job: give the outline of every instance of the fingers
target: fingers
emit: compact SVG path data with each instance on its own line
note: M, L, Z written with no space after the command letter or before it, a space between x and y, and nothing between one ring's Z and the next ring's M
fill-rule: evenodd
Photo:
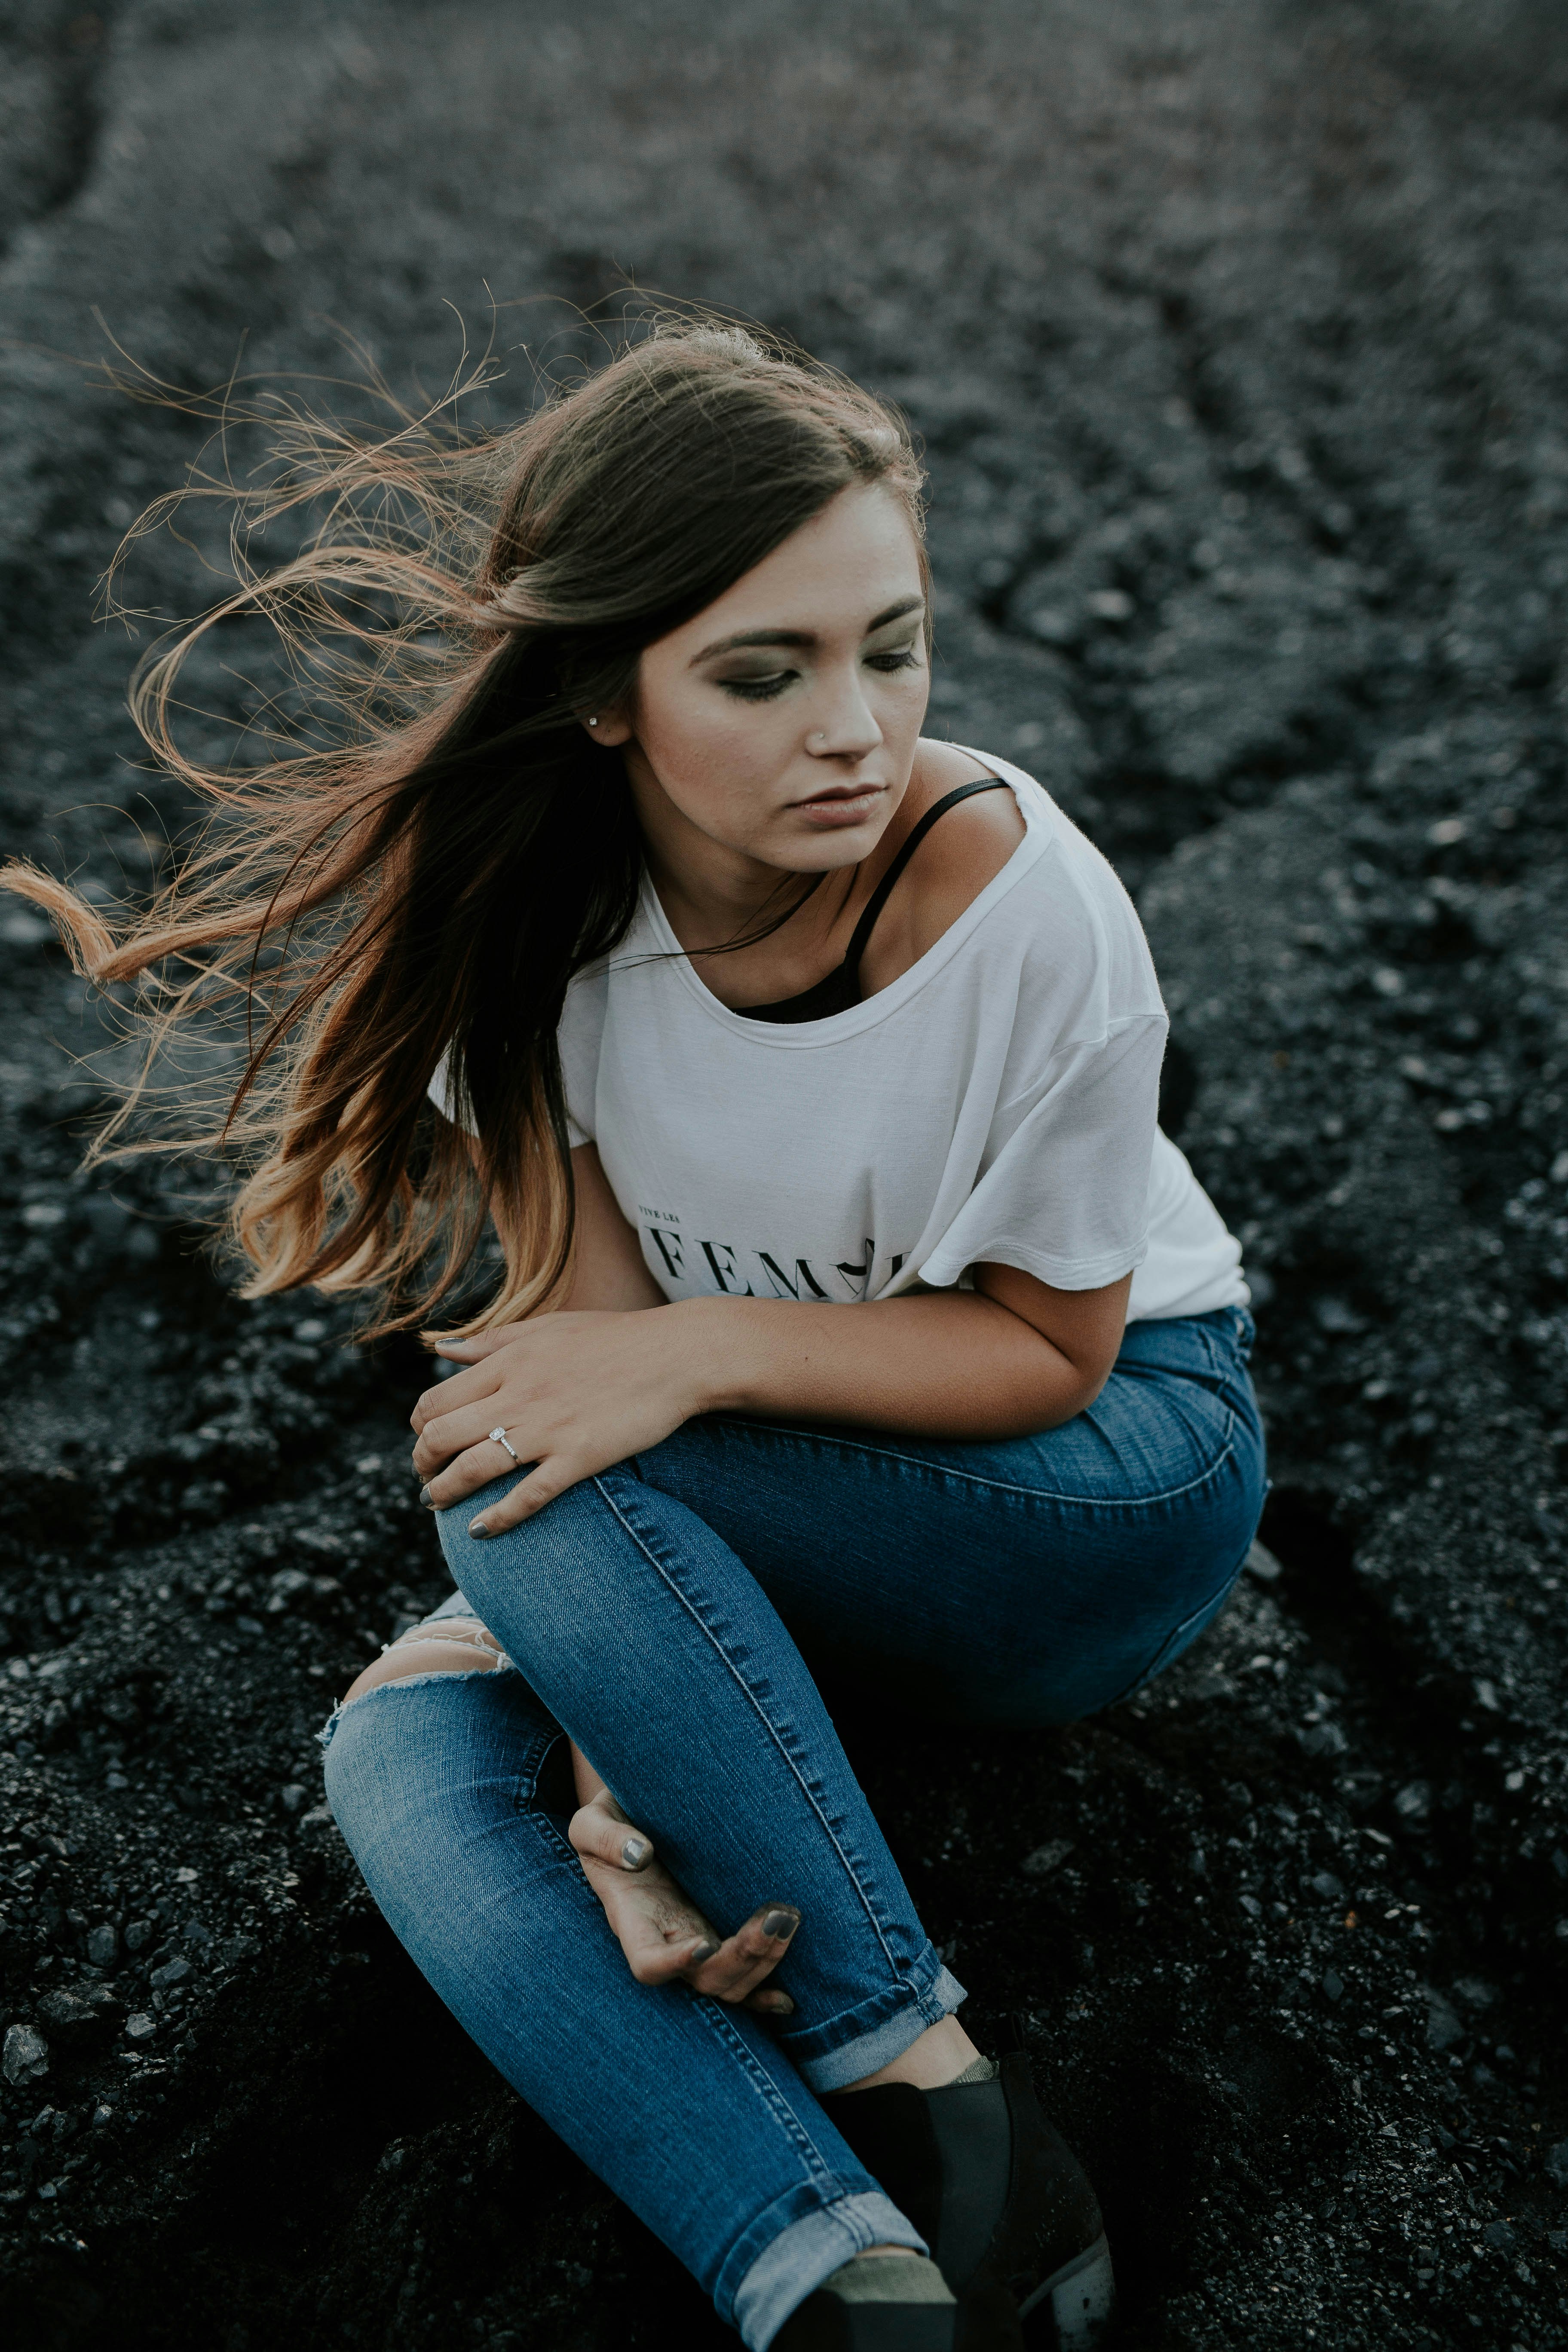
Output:
M626 1820L606 1790L574 1815L567 1830L571 1843L579 1855L632 1874L646 1871L656 1856L652 1842Z
M420 1499L432 1510L445 1510L461 1504L466 1498L508 1472L515 1472L517 1467L500 1445L484 1438L441 1468L430 1471L420 1486Z
M496 1402L496 1375L480 1366L474 1377L485 1385L469 1397L439 1397L439 1412L426 1414L413 1454L416 1470L437 1470L451 1454L461 1454L464 1446L472 1446L504 1416ZM429 1404L427 1394L417 1404Z
M500 1535L531 1517L559 1495L591 1474L591 1465L571 1465L563 1456L554 1455L532 1466L528 1475L496 1502L486 1506L482 1513L470 1521L468 1532L479 1540ZM500 1449L482 1449L487 1455ZM487 1474L487 1479L495 1476L493 1471Z
M682 1972L696 1990L731 2003L744 2003L757 1992L763 1979L784 1959L800 1923L800 1912L788 1904L768 1904L761 1906L742 1927L710 1956L693 1956ZM777 2001L763 1994L749 2003L760 2009L777 2009Z
M497 1384L495 1368L486 1369L488 1360L525 1335L528 1326L511 1325L464 1339L437 1340L432 1352L452 1367L450 1373L426 1389L417 1400L410 1418L416 1432L422 1434L431 1423L457 1408L492 1393Z
M529 1328L525 1323L504 1325L484 1332L454 1339L438 1339L433 1344L433 1350L437 1356L465 1364L478 1362L503 1347L510 1345L526 1333Z
M612 1927L637 1982L653 1986L689 1978L689 1972L721 1949L717 1934L696 1908L673 1885L667 1891L645 1895L639 1884L637 1899L606 1906Z
M795 2004L789 1996L780 1987L766 1985L746 1996L741 2006L760 2014L784 2017L794 2014Z

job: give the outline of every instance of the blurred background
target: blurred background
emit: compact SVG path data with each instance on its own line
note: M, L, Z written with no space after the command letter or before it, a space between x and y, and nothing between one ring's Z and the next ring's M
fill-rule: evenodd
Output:
M1568 1442L1568 1016L1563 626L1568 587L1568 26L1545 0L922 0L289 5L279 0L0 5L0 821L4 843L108 896L150 886L184 808L142 755L123 707L136 634L93 622L98 583L127 526L203 452L203 425L109 387L103 359L195 394L242 369L363 416L353 345L413 400L490 347L495 416L603 352L632 286L733 307L901 401L926 443L940 617L931 730L1028 765L1114 861L1141 904L1173 1016L1164 1117L1247 1248L1276 1482L1258 1553L1220 1626L1142 1698L1068 1732L1005 1739L844 1726L930 1925L973 1991L972 2031L1021 2012L1050 2103L1101 2187L1136 2346L1560 2346L1568 2221L1563 1445ZM0 905L0 2316L26 2347L481 2347L563 2352L730 2341L672 2265L474 2055L381 1929L321 1801L313 1732L363 1656L443 1589L405 1464L417 1351L350 1352L345 1312L306 1298L242 1307L201 1255L188 1172L78 1172L102 1030L42 923ZM147 611L189 611L219 585L216 520L140 549L126 590ZM253 641L192 673L202 750L268 688Z

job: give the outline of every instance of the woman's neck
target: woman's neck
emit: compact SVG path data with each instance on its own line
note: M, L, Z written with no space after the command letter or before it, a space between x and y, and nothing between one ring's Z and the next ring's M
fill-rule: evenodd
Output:
M691 823L656 785L642 789L634 772L630 779L648 871L669 926L687 954L698 954L724 945L776 919L789 907L799 902L802 910L791 934L803 948L810 936L830 932L854 884L858 863L816 872L777 867L713 838Z

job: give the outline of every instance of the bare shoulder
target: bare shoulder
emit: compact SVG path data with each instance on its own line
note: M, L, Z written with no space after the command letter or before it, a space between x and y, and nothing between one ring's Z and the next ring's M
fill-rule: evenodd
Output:
M1026 825L1011 790L973 795L944 814L917 847L873 933L864 969L868 993L888 984L933 946L1002 870L1026 836ZM947 792L991 773L982 761L949 744L921 742L906 803L909 822L901 830L903 837Z
M921 843L910 864L910 910L921 931L938 937L999 873L1026 836L1026 825L1012 790L1005 789L973 795L944 814ZM992 772L972 755L952 746L921 741L913 781L921 793L920 814L960 784L982 779Z

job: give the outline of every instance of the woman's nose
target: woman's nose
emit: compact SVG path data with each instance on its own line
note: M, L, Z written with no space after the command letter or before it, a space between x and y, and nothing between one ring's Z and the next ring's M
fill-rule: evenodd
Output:
M818 703L806 740L807 750L816 757L862 756L882 742L881 730L855 677Z

